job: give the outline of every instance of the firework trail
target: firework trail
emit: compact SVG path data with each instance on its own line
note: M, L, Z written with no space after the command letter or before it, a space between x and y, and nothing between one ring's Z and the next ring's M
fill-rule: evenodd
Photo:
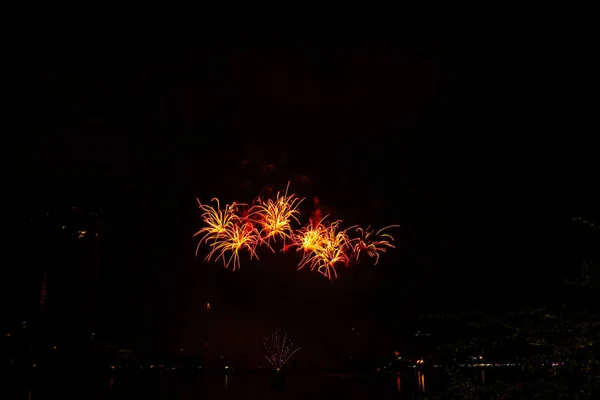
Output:
M267 353L265 357L278 372L284 366L294 353L298 352L299 347L295 346L287 337L287 333L282 336L278 329L270 337L266 337L263 342Z

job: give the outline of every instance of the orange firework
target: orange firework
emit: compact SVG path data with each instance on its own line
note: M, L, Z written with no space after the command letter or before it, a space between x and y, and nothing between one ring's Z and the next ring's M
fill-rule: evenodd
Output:
M291 222L295 221L299 224L297 216L300 212L296 209L302 200L295 197L295 195L288 195L287 188L285 194L278 192L275 200L270 199L266 201L262 201L258 199L258 203L254 212L258 217L259 223L262 227L260 235L269 247L273 250L269 245L270 239L280 237L283 239L290 239L292 234Z
M217 205L216 208L208 205L202 205L198 198L199 208L203 211L202 218L206 226L194 234L193 237L203 235L200 239L196 251L196 255L201 244L206 243L210 240L217 241L221 236L225 234L227 230L232 228L234 224L238 219L237 215L234 212L237 206L235 202L230 205L226 205L224 210L220 210L220 201L216 198L214 198L210 201L216 201Z
M311 271L317 266L321 260L319 256L324 249L325 239L327 235L326 228L322 225L313 226L311 223L308 226L301 229L294 235L294 244L298 247L298 251L303 251L304 255L298 266L298 270L302 269L306 264L310 266Z
M215 253L218 253L217 262L221 257L226 269L233 261L233 271L240 268L240 250L245 249L250 252L250 258L254 257L258 258L256 254L255 249L260 240L258 231L249 223L233 224L229 227L210 244L212 248L211 252L206 256L206 261L209 261ZM228 251L232 254L227 256Z
M382 232L393 227L400 227L397 225L390 225L375 232L368 227L364 230L359 227L356 230L360 237L354 239L354 244L353 249L357 260L362 252L365 253L371 258L375 258L374 266L378 264L379 258L379 252L386 252L386 248L392 248L396 247L391 243L395 240L391 235Z
M346 229L340 229L341 221L323 223L327 216L322 216L318 198L314 198L315 211L311 215L308 225L296 231L292 227L292 220L299 224L299 214L298 207L303 200L288 192L289 182L285 192L277 192L275 199L264 200L259 197L250 205L233 202L221 210L219 200L214 197L217 206L203 205L198 201L201 210L204 227L193 235L201 237L196 250L196 256L202 243L208 244L211 249L205 260L209 261L222 259L226 269L232 263L234 271L240 268L240 254L243 249L249 251L251 259L257 257L256 248L264 243L274 252L270 244L271 239L283 238L283 252L292 246L303 252L303 256L298 266L298 271L306 266L331 280L337 278L337 267L341 264L348 267L352 261L358 260L363 253L374 260L374 265L378 263L380 254L393 247L394 238L384 231L396 225L375 231L354 226ZM347 232L355 227L358 237L350 238Z
M343 262L347 267L350 261L347 252L351 247L351 242L345 230L339 230L339 225L341 221L337 221L328 225L320 224L316 226L309 225L298 232L295 237L295 243L299 251L303 249L304 255L298 266L299 270L308 265L312 272L316 267L318 272L330 279L337 278L336 265Z
M319 257L321 261L318 268L318 272L330 279L337 278L337 274L335 266L339 263L344 263L347 267L350 261L347 252L350 247L351 242L346 232L348 230L338 230L339 224L342 221L336 221L328 226L326 232L323 243L322 249L319 253Z

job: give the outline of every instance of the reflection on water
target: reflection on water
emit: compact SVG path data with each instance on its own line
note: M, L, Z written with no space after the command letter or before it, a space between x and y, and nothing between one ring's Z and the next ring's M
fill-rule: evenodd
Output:
M425 377L424 373L421 373L421 371L418 371L417 377L418 381L419 390L424 392L425 390Z
M366 375L333 374L329 375L303 374L274 375L266 373L239 373L222 375L218 374L211 375L151 372L109 375L104 374L79 376L72 373L50 373L33 377L23 377L20 381L7 379L2 381L10 382L21 393L18 397L7 395L8 385L0 388L0 399L17 398L32 400L45 399L62 399L65 393L80 393L83 399L119 399L142 398L146 400L170 398L177 399L219 398L227 394L227 398L258 398L266 400L279 398L302 399L310 398L312 400L338 398L351 399L390 398L388 399L411 398L419 393L423 396L434 396L442 390L446 380L445 375L439 370L410 370L397 372ZM478 384L485 384L500 378L496 371L490 371L482 368L468 373L476 373ZM425 380L427 374L427 387Z

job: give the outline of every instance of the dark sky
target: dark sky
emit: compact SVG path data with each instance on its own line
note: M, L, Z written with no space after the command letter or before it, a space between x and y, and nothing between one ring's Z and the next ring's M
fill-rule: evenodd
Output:
M141 48L39 48L17 59L10 84L13 173L9 185L10 218L18 226L32 214L78 206L101 213L106 226L93 272L66 269L54 276L72 276L77 283L58 282L63 299L76 297L69 287L94 288L98 329L114 340L140 349L167 352L182 347L194 351L210 340L232 352L244 352L267 332L280 325L316 354L356 326L376 349L386 351L412 329L414 316L423 311L518 304L537 296L547 296L579 260L569 238L569 219L576 215L593 216L594 208L591 150L569 133L546 97L550 72L536 72L516 55L483 56L440 38L427 43L365 41L357 44L318 46L297 42L244 42L171 49ZM381 226L398 223L397 249L384 256L376 268L366 264L342 271L334 284L306 271L296 272L294 256L266 255L258 261L243 260L241 271L233 273L194 256L193 234L201 225L195 198L249 201L268 183L283 190L288 181L309 207L315 195L332 214L348 223ZM24 300L23 287L37 294L39 270L58 269L56 253L45 261L14 262L3 280L3 297ZM45 239L34 232L11 239L13 260L34 249ZM88 302L72 299L74 318L88 307ZM8 314L15 316L26 311L17 306ZM213 307L208 317L203 307L208 300Z

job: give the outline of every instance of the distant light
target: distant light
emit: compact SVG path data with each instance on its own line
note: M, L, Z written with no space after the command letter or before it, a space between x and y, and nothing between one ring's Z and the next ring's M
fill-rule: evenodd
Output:
M229 367L227 366L225 366L225 369L229 369Z
M58 349L57 348L57 346L55 345L51 348L54 350Z
M183 348L179 348L181 349L178 351L182 352L183 350Z
M11 333L6 333L5 335L6 337L10 337L11 335Z

